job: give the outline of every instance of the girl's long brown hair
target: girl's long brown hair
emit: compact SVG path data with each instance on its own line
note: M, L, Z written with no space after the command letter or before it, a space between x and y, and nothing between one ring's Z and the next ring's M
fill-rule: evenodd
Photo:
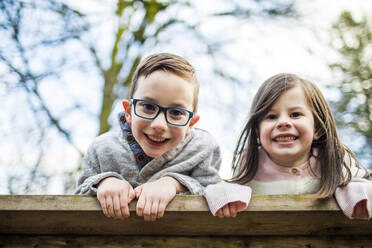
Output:
M259 144L257 131L260 123L264 117L270 110L279 97L288 90L296 86L302 87L308 104L313 114L314 118L315 132L319 138L313 141L311 149L311 154L313 148L318 148L318 152L317 159L320 164L320 181L321 185L319 191L315 194L320 198L324 198L332 196L337 187L345 185L352 179L350 167L354 159L356 167L360 168L359 162L349 148L342 144L338 136L333 115L327 102L316 85L293 74L282 73L274 76L265 81L261 86L255 96L252 104L248 120L240 136L233 156L232 167L234 172L234 176L230 181L236 183L243 184L247 183L253 179L258 169L259 153ZM344 162L349 159L348 163ZM344 154L348 154L347 158Z

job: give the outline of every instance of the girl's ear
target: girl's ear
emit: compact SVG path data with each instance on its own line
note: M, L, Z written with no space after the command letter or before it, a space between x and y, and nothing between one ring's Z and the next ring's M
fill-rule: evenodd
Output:
M319 131L314 131L313 140L318 140L320 138Z
M132 118L131 107L130 101L126 100L123 100L122 102L125 112L125 117L128 124L131 125Z

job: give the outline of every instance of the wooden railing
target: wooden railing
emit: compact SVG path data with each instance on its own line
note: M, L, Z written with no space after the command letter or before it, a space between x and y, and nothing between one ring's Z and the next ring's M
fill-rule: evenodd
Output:
M1 195L0 200L0 247L372 247L372 220L350 220L345 217L334 200L319 201L307 196L281 195L277 196L253 196L248 209L238 214L237 218L230 218L220 219L211 215L203 197L199 196L178 196L169 204L163 218L154 222L146 222L135 214L135 201L130 204L131 216L125 220L117 220L106 218L102 212L96 198L87 196L47 195Z

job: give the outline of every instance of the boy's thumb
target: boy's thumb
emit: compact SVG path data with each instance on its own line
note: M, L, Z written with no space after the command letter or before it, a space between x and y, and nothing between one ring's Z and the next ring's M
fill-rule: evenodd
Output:
M142 192L142 186L139 186L134 189L136 199L137 198L139 198Z
M128 199L129 197L129 202L133 200L136 196L135 192L132 188L129 192Z

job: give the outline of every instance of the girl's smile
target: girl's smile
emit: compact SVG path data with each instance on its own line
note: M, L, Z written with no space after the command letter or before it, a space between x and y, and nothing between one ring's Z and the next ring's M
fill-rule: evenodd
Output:
M302 88L300 86L296 86L283 93L274 104L270 110L259 124L259 135L262 146L274 162L282 166L291 167L303 164L308 160L312 143L315 138L314 121L313 114L306 101L306 98Z
M279 143L283 145L291 144L295 143L294 142L297 138L297 136L295 136L288 134L289 135L285 134L284 134L276 136L273 140L274 140L274 141Z

